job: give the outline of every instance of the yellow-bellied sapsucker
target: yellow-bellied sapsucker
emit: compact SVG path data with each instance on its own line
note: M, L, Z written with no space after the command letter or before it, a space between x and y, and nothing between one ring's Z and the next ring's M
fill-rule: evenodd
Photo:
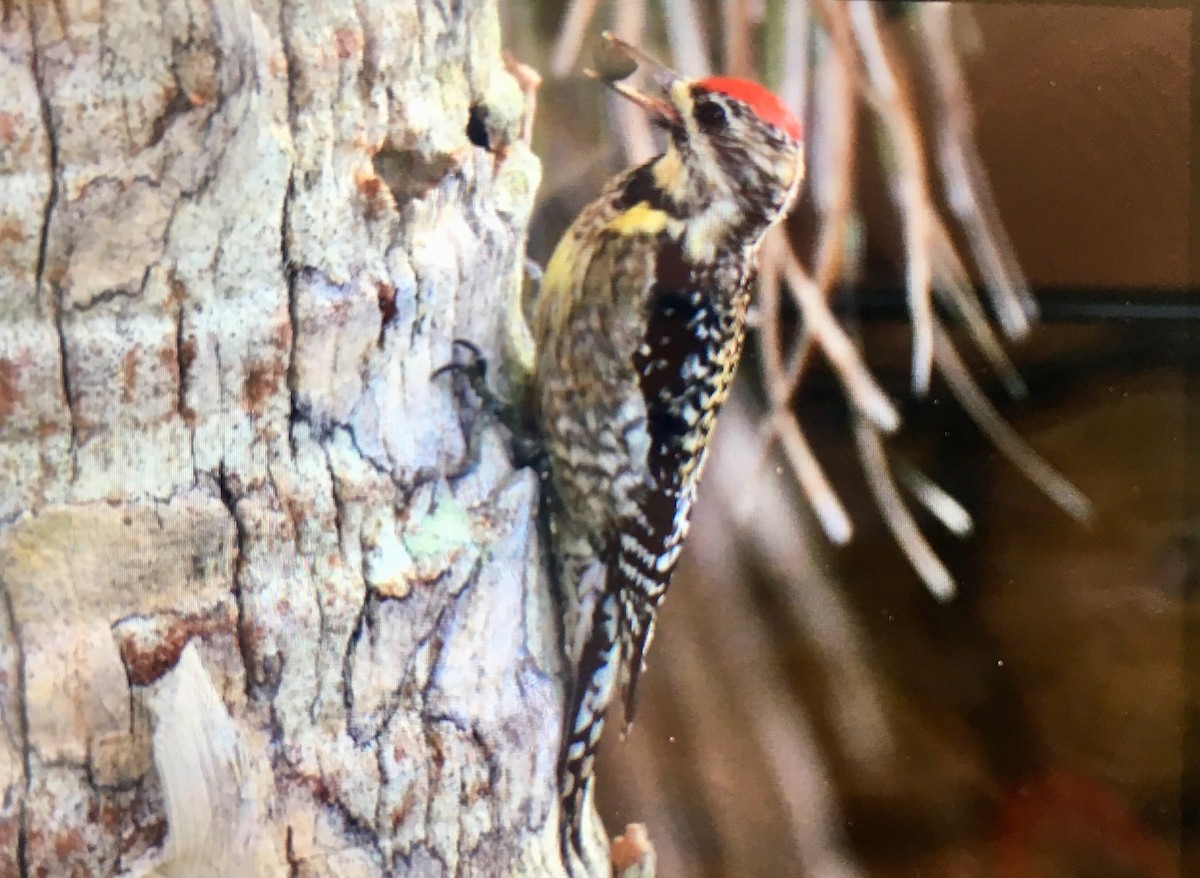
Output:
M617 82L609 85L644 108L668 136L664 154L614 179L567 231L546 266L533 323L535 358L531 398L548 462L554 562L567 605L566 640L575 675L560 751L561 839L564 862L582 853L582 820L604 717L617 685L626 684L626 722L631 719L636 685L656 617L680 550L712 429L740 356L756 254L765 232L785 215L796 196L804 171L801 125L778 98L754 82L717 77L691 81L666 71L657 77L664 96L652 96Z

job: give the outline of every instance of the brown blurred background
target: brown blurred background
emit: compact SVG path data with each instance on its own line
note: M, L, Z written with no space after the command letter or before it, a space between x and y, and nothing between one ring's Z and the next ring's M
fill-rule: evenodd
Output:
M933 600L897 550L862 482L838 385L822 366L808 376L797 414L856 523L855 540L843 550L829 549L788 482L754 466L749 432L760 375L752 358L742 369L736 413L721 428L687 550L666 605L640 694L639 723L625 742L610 734L598 773L599 801L611 831L634 819L649 822L663 876L839 875L1036 878L1199 875L1179 857L1194 850L1200 826L1194 667L1185 658L1200 656L1195 591L1200 522L1184 496L1196 473L1187 423L1197 424L1188 324L1180 319L1124 319L1065 305L1198 304L1189 290L1192 102L1192 11L1048 4L962 4L959 27L983 160L1020 262L1051 318L1011 352L1030 387L1028 399L1014 403L983 381L1017 431L1093 500L1095 519L1087 528L1072 522L997 454L937 384L924 402L908 397L908 327L898 320L864 319L861 339L874 372L903 405L904 429L894 446L959 499L976 519L976 532L965 540L940 535L930 518L917 516L960 584L960 597L947 605ZM603 135L578 121L601 112L595 87L574 77L543 87L536 143L548 174L530 254L543 262L559 233L619 161ZM864 161L858 193L867 231L865 287L898 290L902 268L897 231L877 170ZM506 12L507 42L536 64L558 23L556 11L512 0ZM754 518L737 514L749 494Z

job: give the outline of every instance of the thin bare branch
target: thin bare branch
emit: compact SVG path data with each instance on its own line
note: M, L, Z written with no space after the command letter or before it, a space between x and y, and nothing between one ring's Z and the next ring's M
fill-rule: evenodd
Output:
M742 703L748 734L768 764L799 860L796 873L807 878L850 878L863 874L848 855L839 817L840 806L829 780L829 767L803 703L771 695L787 689L776 664L770 661L767 632L762 619L746 601L736 599L736 591L722 587L724 583L742 581L748 576L739 554L710 541L696 550L707 575L696 579L695 588L705 589L706 619L718 621L725 636L704 638L718 653L717 662L738 680L733 695ZM835 591L822 582L806 598L820 610L804 617L804 626L837 660L839 670L858 684L835 706L855 715L846 743L874 762L890 750L891 742L880 706L871 696L878 693L851 619ZM814 564L800 535L802 524L791 515L788 502L774 491L765 499L767 527L748 526L744 537L785 579ZM719 494L729 499L744 494L746 470L731 454L713 474L713 485ZM709 532L729 525L718 511L728 504L707 505L697 526ZM732 416L745 436L752 421L737 412Z
M927 3L918 5L916 37L932 81L937 123L938 163L948 204L965 231L970 249L989 292L1002 329L1011 338L1024 337L1037 314L1037 306L1017 262L1012 246L1003 228L975 141L973 121L964 77L950 33L950 3Z
M626 100L610 95L609 106L617 119L616 127L625 156L630 164L639 164L654 156L658 151L648 115L642 108ZM641 46L644 40L645 18L645 4L640 0L618 0L613 31L618 37L634 46Z
M853 534L853 526L840 500L828 481L793 415L781 413L771 420L785 456L802 489L812 505L813 511L828 539L836 545L843 545L849 542Z
M944 601L952 598L956 590L953 578L925 539L899 493L888 464L885 451L878 432L862 419L856 419L854 430L857 451L868 485L886 524L899 546L934 597Z
M969 373L956 351L948 334L940 324L935 322L935 359L939 370L947 382L953 394L970 417L996 447L1043 492L1069 515L1077 520L1085 522L1092 518L1091 502L1063 476L1052 467L1023 440L992 406Z
M677 67L684 74L696 77L708 76L712 68L708 39L704 33L703 24L695 0L663 0L662 6L668 44Z
M853 406L869 420L885 432L893 432L899 427L899 415L891 401L875 381L854 344L833 313L821 291L804 270L785 240L779 249L783 254L784 277L795 301L802 313L806 330L821 348L842 383Z
M758 472L765 465L775 440L780 439L784 447L785 458L829 539L840 544L850 540L852 527L847 514L800 430L790 409L791 383L785 374L782 359L783 342L779 322L780 277L781 263L779 259L764 260L760 276L760 299L762 316L764 384L770 397L770 414L763 421L757 438L755 460L752 472ZM739 519L748 520L756 515L750 493L742 494L736 510ZM797 344L805 348L810 347L809 337L803 333Z
M821 59L814 80L815 100L813 110L814 123L807 138L809 182L821 220L815 260L817 283L823 298L827 298L840 266L843 235L851 205L855 106L846 53L836 50L827 33L820 30L816 36ZM776 324L764 345L768 357L767 383L772 395L772 417L765 421L760 456L764 461L776 436L776 412L790 405L815 346L806 317L784 375L778 364L783 344ZM775 281L770 290L772 306L777 308L778 278L783 268L781 254L789 254L784 258L795 260L789 245L769 241L762 258L762 277ZM842 26L843 37L849 30Z
M762 21L763 11L760 0L721 0L721 13L725 40L724 69L728 75L753 78L757 75L754 62L754 28Z
M809 185L821 219L816 254L816 282L826 300L839 268L845 227L851 204L853 160L854 98L845 56L834 50L827 35L821 30L816 36L821 57L813 83L815 94L812 128L807 136ZM802 327L786 369L775 368L784 345L776 322L763 345L768 357L767 383L772 389L773 404L787 408L798 387L814 347L807 325ZM778 279L782 266L776 244L769 241L762 258L763 304L766 312L778 307ZM775 434L773 428L764 433L763 456L768 453ZM768 290L768 277L775 283Z
M813 262L813 277L827 298L839 272L844 248L846 227L852 207L857 111L850 56L842 52L823 30L817 38L817 64L813 76L813 123L807 135L809 188L821 219Z
M934 275L934 290L939 300L954 316L963 321L973 341L1014 399L1025 398L1027 387L1005 350L981 306L966 271L945 227L936 215L931 221L933 234L931 255Z
M765 252L760 262L759 281L758 312L761 316L760 328L763 338L764 383L770 397L773 410L786 409L789 404L792 385L787 382L782 360L784 346L780 321L781 316L780 305L781 277L782 267L780 258L769 258ZM773 249L768 241L767 252Z
M779 95L786 105L792 109L798 119L805 120L806 116L811 60L811 43L810 12L807 3L793 2L786 5L783 24L783 64L779 86Z
M697 507L702 532L714 532L703 523L721 510L735 508L750 486L759 499L757 516L749 520L739 520L739 545L753 547L755 558L774 572L771 580L781 611L793 628L807 632L808 639L821 654L830 658L829 718L838 730L838 740L845 742L847 754L867 770L890 763L896 745L874 674L878 664L869 653L870 647L848 605L837 578L821 560L816 538L805 525L801 513L780 486L778 479L763 475L747 456L735 454L714 456L710 479L719 502ZM752 440L752 429L757 419L742 394L735 393L722 424L726 442L733 448L746 447ZM712 540L697 549L704 570L719 570L732 553L721 551ZM803 571L805 588L791 587L799 571ZM726 528L724 520L711 526Z
M934 214L929 199L919 125L914 108L901 83L898 61L888 49L879 28L877 5L869 0L849 0L849 17L870 86L864 96L878 117L889 148L891 190L903 223L906 260L906 286L912 323L913 341L912 385L914 392L924 396L928 389L933 362L931 281L932 277L929 254L929 217Z
M760 295L763 311L765 385L770 399L770 413L764 424L756 457L759 467L766 461L772 443L778 438L789 466L812 506L818 520L830 540L838 544L848 542L852 534L852 525L844 508L830 484L790 409L791 397L798 375L785 373L782 361L783 342L778 321L780 286L784 274L804 316L804 328L796 341L797 350L789 366L798 371L814 343L820 345L841 380L849 398L868 417L894 429L898 426L899 416L890 400L874 381L853 344L829 309L822 294L804 272L785 237L773 234L765 246L760 279ZM748 507L740 511L748 516L752 511Z
M523 62L510 52L504 52L502 57L507 71L514 77L521 89L525 99L525 104L518 137L527 145L531 142L533 128L537 109L537 96L543 79L536 70Z
M970 534L974 525L972 518L965 508L952 496L908 462L899 459L894 466L899 483L923 506L949 531L960 538Z
M596 11L598 0L570 0L550 56L549 66L552 76L563 77L573 70L578 61L584 37Z

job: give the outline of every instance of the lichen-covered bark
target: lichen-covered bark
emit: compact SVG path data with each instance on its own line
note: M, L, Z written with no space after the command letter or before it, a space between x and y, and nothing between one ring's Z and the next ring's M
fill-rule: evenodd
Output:
M429 377L459 335L497 351L508 293L517 280L538 165L517 134L523 97L501 62L495 5L487 0L168 2L0 2L0 773L0 875L558 875L552 816L561 693L553 607L538 576L534 477L512 472L498 437L487 435L480 466L467 477L448 480L464 450L454 399ZM487 138L465 133L472 114Z

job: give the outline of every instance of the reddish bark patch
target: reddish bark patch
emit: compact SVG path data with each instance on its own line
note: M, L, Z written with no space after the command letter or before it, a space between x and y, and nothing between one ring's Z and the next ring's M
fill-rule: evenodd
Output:
M337 797L324 778L308 774L293 774L297 785L308 789L314 801L326 806L335 806L339 804Z
M364 202L364 218L368 221L374 221L386 212L391 202L385 183L377 174L369 171L360 171L355 178L356 186Z
M14 114L6 112L0 112L0 141L11 144L16 142L18 135L18 119Z
M52 837L54 854L60 861L88 849L88 844L82 833L77 830L71 830L57 833Z
M22 227L14 221L0 224L0 244L13 244L22 242L25 238L25 234Z
M276 324L273 334L273 340L275 347L281 351L286 351L290 349L292 342L292 330L290 321L284 321Z
M236 631L240 649L244 655L259 656L263 655L269 631L264 625L258 623L243 621Z
M249 366L243 384L243 398L247 408L252 414L260 414L264 404L278 389L282 375L282 371L277 364L264 364L260 363Z
M6 819L0 819L0 875L20 875L17 861L9 854L17 849L18 830L20 825L19 821L10 817L6 814Z
M189 369L194 362L197 356L197 346L194 338L185 338L178 349L178 357L181 370L185 372Z
M314 503L294 497L290 497L284 501L284 508L293 529L290 535L293 538L300 533L302 526L317 519L317 512Z
M161 619L160 629L149 634L144 630L136 632L117 632L119 650L130 681L134 685L149 685L175 666L182 651L193 638L204 638L222 634L236 635L236 619L228 606L223 604L203 614Z
M9 360L0 358L0 427L4 426L20 398L16 385L17 369L16 365Z
M124 356L122 362L122 402L130 403L136 390L138 381L137 372L137 352L136 348L131 348Z
M159 848L165 843L168 827L165 819L160 818L144 823L135 823L132 828L124 832L122 839L123 843L122 856L139 855L149 850Z
M172 274L169 280L169 294L166 301L171 305L176 306L180 305L186 298L186 285L176 276Z
M360 192L365 198L370 199L377 198L382 191L382 183L377 176L371 175L359 174L356 181Z
M362 33L354 29L346 28L339 28L334 33L334 41L339 59L344 60L360 55L363 47Z

